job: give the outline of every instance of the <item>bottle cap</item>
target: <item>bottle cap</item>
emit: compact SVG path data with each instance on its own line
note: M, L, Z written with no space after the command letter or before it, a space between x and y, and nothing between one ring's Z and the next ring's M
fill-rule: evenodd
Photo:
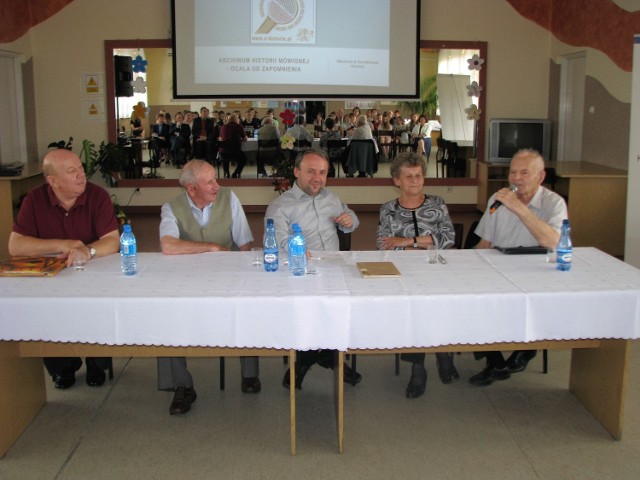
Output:
M129 224L124 224L123 229L124 232L130 233L132 231L131 229L131 225Z

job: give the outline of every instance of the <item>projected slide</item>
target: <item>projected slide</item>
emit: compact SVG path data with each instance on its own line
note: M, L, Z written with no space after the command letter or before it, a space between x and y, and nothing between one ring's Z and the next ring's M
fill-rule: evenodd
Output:
M421 0L172 0L173 82L174 98L294 98L299 99L322 98L386 98L413 99L419 97L419 56Z
M355 86L362 85L388 87L390 82L390 0L376 0L374 12L366 8L370 3L330 0L251 0L249 13L238 7L246 2L228 2L211 9L210 1L196 0L194 12L195 37L194 60L194 75L196 84L207 84L214 78L216 83L229 85L277 83L283 85L338 85Z

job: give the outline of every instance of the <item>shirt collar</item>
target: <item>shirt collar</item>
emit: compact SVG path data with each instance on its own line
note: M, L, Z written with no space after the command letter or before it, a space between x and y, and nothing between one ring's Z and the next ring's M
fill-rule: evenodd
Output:
M191 208L203 212L208 209L213 205L213 202L210 203L206 205L201 209L195 205L191 198L187 193L185 190L185 195Z
M529 207L535 208L537 210L541 210L542 206L542 189L545 187L539 186L536 192L529 203L528 206Z
M47 191L50 202L52 206L59 206L63 209L62 204L49 184L47 184ZM87 193L87 186L84 191L81 195L77 197L72 209L79 205L83 205L86 203Z
M304 199L310 199L323 197L328 193L325 187L322 188L318 194L314 197L310 196L299 187L296 179L293 186L289 191L295 198L299 200Z

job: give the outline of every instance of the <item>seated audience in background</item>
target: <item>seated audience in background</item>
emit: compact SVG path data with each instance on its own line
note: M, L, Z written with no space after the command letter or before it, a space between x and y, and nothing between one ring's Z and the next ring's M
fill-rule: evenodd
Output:
M430 156L432 143L431 138L432 124L428 122L425 115L420 115L417 123L413 128L411 133L417 154L426 155L427 163Z
M263 120L263 124L257 132L257 137L258 141L267 140L278 140L281 134L273 124L272 118L267 116ZM256 163L257 161L257 175L260 177L267 177L268 175L265 169L265 162L263 156L257 156ZM278 146L275 150L279 151Z
M379 147L382 151L387 160L391 158L391 150L394 138L393 128L389 111L385 111L381 116L381 120L378 126L378 137Z
M292 188L286 191L269 204L264 219L272 218L274 222L281 258L288 256L288 240L293 222L301 227L306 242L308 257L312 252L331 251L339 251L337 228L346 233L354 231L360 225L356 214L340 201L339 197L325 188L329 164L327 153L319 149L311 149L300 152L295 161L294 173L296 180ZM316 363L325 368L334 368L334 350L312 350L310 351L298 351L295 366L296 388L300 389L304 378L309 369ZM354 384L361 381L362 376L344 363L344 382ZM283 379L283 384L287 389L290 385L290 374L288 370Z
M43 159L42 171L46 184L32 189L23 200L8 240L8 251L11 256L33 256L56 255L67 260L67 266L72 266L74 260L79 259L89 261L94 258L106 256L118 252L119 246L118 225L110 196L103 188L87 182L83 166L78 156L65 148L48 152ZM75 384L75 372L83 365L80 358L61 358L43 358L46 369L53 379L56 389L67 389ZM110 359L86 357L86 383L90 386L102 386L106 378L104 370L109 367Z
M179 181L185 191L161 207L160 238L162 253L166 255L193 254L220 251L246 251L250 249L253 238L242 206L236 195L230 190L219 185L216 180L216 168L201 160L192 160L184 166ZM197 397L192 377L187 368L186 358L182 357L163 357L157 359L158 379L158 390L175 391L169 410L170 415L187 413ZM242 382L241 389L243 393L257 393L261 390L258 357L241 357Z
M234 178L241 178L242 171L246 163L246 157L241 148L241 142L247 142L247 134L240 124L239 119L235 114L230 114L228 122L223 125L220 131L218 140L232 143L234 147L219 147L220 154L222 155L223 166L225 177L228 178L230 169L229 169L230 155L233 156L236 162L236 167L231 177Z
M346 137L351 137L356 127L356 118L353 113L349 113L346 117L343 123L343 135Z
M322 134L320 138L320 147L327 151L329 159L329 166L328 177L335 177L335 168L333 164L334 162L342 164L344 172L345 165L344 162L344 154L345 148L328 148L328 140L341 140L340 132L336 128L335 122L332 117L326 118L325 125L326 129Z
M314 137L317 138L321 138L321 136L325 129L323 114L320 110L317 114L316 118L313 122L314 132Z
M305 121L304 116L298 115L295 120L295 124L286 131L297 140L304 140L313 143L313 137L305 127Z
M455 232L444 200L440 197L424 194L424 180L426 172L426 164L420 155L412 152L399 154L392 162L390 172L394 183L400 190L400 197L381 205L376 244L379 250L426 249L429 245L434 245L439 249L451 248L455 242ZM411 377L406 388L406 398L418 398L425 392L427 381L427 371L424 365L425 353L409 353L401 355L401 359L412 363ZM449 384L458 380L459 375L453 363L453 357L451 353L438 352L436 356L436 363L442 383Z
M140 166L143 160L142 151L142 142L144 138L144 127L141 120L133 110L133 112L130 121L131 132L130 137L132 148L134 162Z
M186 162L186 158L189 154L190 148L190 142L191 130L182 113L178 112L175 116L175 123L173 123L170 129L170 148L173 160L177 168L181 167Z
M168 141L169 137L170 125L167 125L165 121L165 113L158 113L156 116L156 122L153 126L149 145L151 152L151 162L153 167L159 167L161 162L166 159L166 155L169 145Z
M213 119L209 115L209 109L203 106L200 110L200 115L193 120L192 132L192 142L193 158L205 160L212 164L213 160L213 153L216 130Z
M515 192L508 188L503 188L490 197L484 214L475 232L481 239L476 248L531 246L556 247L560 236L562 221L568 218L566 203L562 197L542 186L545 176L545 166L544 159L537 151L527 149L518 151L513 157L510 166L508 179L510 184L518 188ZM519 350L513 352L506 361L500 351L478 352L475 359L486 358L486 367L479 373L470 378L470 383L479 386L489 385L496 380L504 380L510 378L510 374L524 371L529 361L536 356L536 350ZM490 207L497 200L502 205L492 212Z

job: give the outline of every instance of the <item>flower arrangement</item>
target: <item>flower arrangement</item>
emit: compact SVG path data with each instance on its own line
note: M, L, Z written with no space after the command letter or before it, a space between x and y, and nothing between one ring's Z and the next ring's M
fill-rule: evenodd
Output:
M285 133L285 134L280 137L280 145L283 150L292 150L294 146L295 138L288 132Z

